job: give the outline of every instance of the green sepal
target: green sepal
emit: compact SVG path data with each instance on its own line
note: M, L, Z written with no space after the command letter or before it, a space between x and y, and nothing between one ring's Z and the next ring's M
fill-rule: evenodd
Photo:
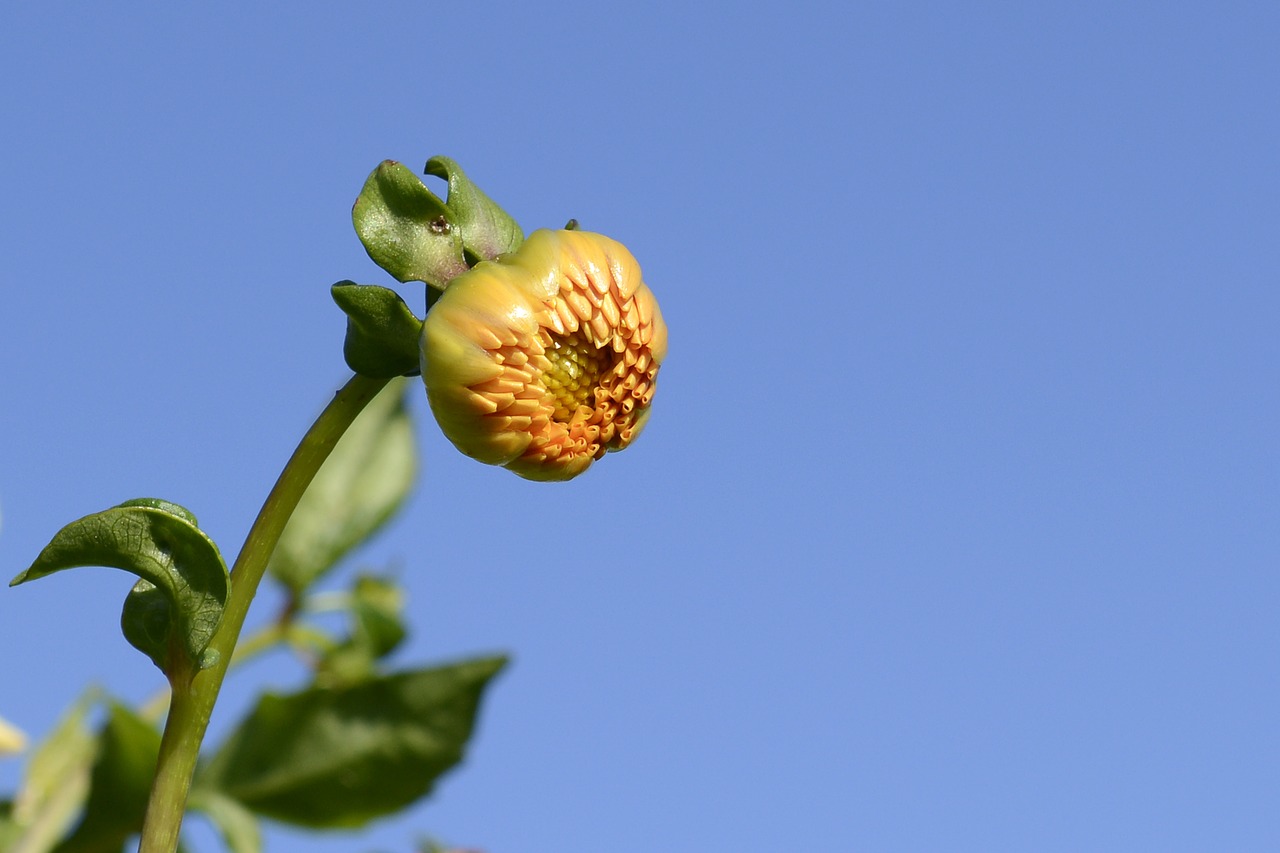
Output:
M517 222L474 184L452 159L437 155L426 162L425 173L445 180L448 185L447 200L443 201L413 173L399 162L386 160L370 174L353 208L353 225L370 258L399 281L421 281L439 289L477 263L514 250L523 242L523 234Z
M348 366L356 373L375 378L419 375L419 343L423 321L414 314L400 295L391 289L375 285L362 285L342 280L331 287L332 298L347 316L347 328L343 351Z
M286 525L268 563L268 572L297 596L334 567L341 558L384 526L408 498L417 474L418 458L414 427L405 398L409 380L392 380L364 409L340 439L315 476Z
M89 792L82 819L70 836L54 848L54 853L119 853L128 838L141 830L152 781L155 774L161 737L157 730L126 707L111 702L107 720L98 737L97 755L91 769Z
M353 222L356 231L371 259L400 282L421 281L441 289L451 280L467 270L463 252L463 237L453 213L411 170L396 161L386 160L371 173L353 207Z
M264 695L199 774L196 785L219 789L258 814L287 823L314 828L356 827L401 809L428 793L438 778L461 760L486 686L505 663L505 658L485 658L446 666L377 677L341 688L313 688L289 695Z
M191 673L201 667L206 649L221 620L229 588L229 574L216 545L194 523L195 516L178 505L152 499L140 499L73 521L58 532L29 568L10 581L11 587L74 567L103 566L127 570L142 579L126 598L121 625L127 641L149 656L171 679L179 668Z
M449 188L446 204L461 232L465 258L471 266L482 260L490 260L501 254L513 251L524 241L523 232L516 221L477 187L452 159L442 156L434 156L426 162L425 173L446 180Z

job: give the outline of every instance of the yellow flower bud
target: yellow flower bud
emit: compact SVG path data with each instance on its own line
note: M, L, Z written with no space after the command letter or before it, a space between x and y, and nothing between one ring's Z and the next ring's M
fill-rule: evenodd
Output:
M653 294L643 282L639 265L624 246L602 235L587 232L537 230L516 251L481 264L451 282L426 317L421 342L421 369L431 407L446 436L464 453L485 463L501 465L532 480L568 480L609 451L624 449L636 438L648 418L657 372L667 350L667 331Z

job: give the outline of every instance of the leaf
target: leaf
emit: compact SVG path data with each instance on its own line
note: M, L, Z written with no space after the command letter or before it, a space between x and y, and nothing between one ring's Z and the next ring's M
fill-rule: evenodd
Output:
M137 584L126 603L122 619L125 639L149 656L170 677L178 663L172 655L183 655L185 665L198 670L205 650L219 623L228 592L228 571L215 544L195 525L195 517L181 506L154 499L139 499L74 521L58 532L32 565L9 584L14 586L70 568L86 566L107 566L135 573L151 587Z
M451 211L413 172L398 162L386 160L371 173L353 207L353 223L360 239L372 260L401 282L421 281L438 288L467 269L463 253L463 238Z
M13 818L22 833L8 845L0 845L0 849L15 853L47 853L64 834L83 805L89 789L90 773L97 749L97 742L85 725L85 718L95 699L95 691L91 691L80 698L63 717L53 731L35 750L25 771L22 785L16 796L13 808Z
M347 280L331 286L331 296L348 317L343 353L348 366L356 373L377 378L419 374L419 342L423 321L416 317L396 291L374 285L359 285Z
M231 853L261 853L262 847L261 831L257 818L239 802L213 789L196 786L191 792L188 801L189 809L202 813L215 825Z
M481 260L490 260L501 254L513 251L524 241L522 230L515 220L476 186L452 159L437 155L426 162L425 173L448 181L449 190L446 203L461 231L465 256L473 264Z
M126 840L141 830L153 777L156 770L160 741L160 733L126 707L114 702L109 705L108 718L99 735L97 756L91 772L89 794L82 819L71 835L54 849L56 853L119 853Z
M174 609L162 590L146 580L138 580L126 598L121 617L122 633L130 644L150 657L157 667L165 671L168 665L169 645Z
M199 784L218 788L257 813L281 821L314 828L360 826L377 817L396 812L428 793L437 779L462 759L484 688L505 663L504 658L487 658L371 679L352 686L335 689L313 688L286 696L265 694L247 718L238 726L205 769Z
M356 579L346 607L351 623L350 634L345 641L326 651L316 666L315 685L328 687L350 684L365 680L376 674L379 660L392 652L403 640L407 633L401 616L404 600L403 590L390 580L362 574Z
M12 818L12 801L0 801L0 850L7 851L13 851L15 845L22 833L22 829Z
M353 641L367 648L376 659L391 653L403 640L407 634L401 615L404 603L404 592L398 585L386 579L363 574L355 580L351 609Z
M388 521L408 496L417 472L417 453L412 422L404 402L406 380L395 380L379 393L344 434L307 489L284 530L267 567L274 577L298 594L332 568L351 548L368 538Z

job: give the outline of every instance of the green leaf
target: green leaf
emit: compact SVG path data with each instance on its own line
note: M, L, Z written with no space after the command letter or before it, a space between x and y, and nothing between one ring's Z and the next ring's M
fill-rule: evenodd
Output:
M399 281L421 281L441 289L452 279L467 269L463 253L463 239L452 212L413 172L398 162L386 160L371 173L353 207L353 225L370 258Z
M355 580L351 609L353 641L367 648L375 658L381 658L391 653L403 640L407 633L401 616L404 604L404 593L400 586L387 579L363 574Z
M125 600L121 621L122 633L132 646L150 657L157 667L163 671L167 670L173 614L173 608L162 590L146 580L138 580Z
M329 650L317 663L313 684L318 687L329 688L338 688L354 685L374 677L378 674L377 662L368 649L349 641Z
M449 190L446 203L461 231L465 256L471 264L484 260L490 260L501 254L513 251L524 241L522 230L515 220L478 188L452 159L437 155L426 162L425 173L448 181Z
M138 507L156 509L183 520L193 527L198 527L197 517L187 508L175 503L160 498L135 498L123 502L118 506L125 507Z
M22 833L22 828L11 818L12 806L12 801L0 801L0 850L12 852Z
M141 830L151 785L156 770L160 741L159 732L127 708L111 702L107 720L99 734L97 756L91 772L89 793L82 819L72 834L55 848L55 853L118 853L128 838Z
M83 805L89 789L91 768L97 751L97 742L86 726L85 719L95 700L96 691L90 691L80 698L63 717L53 731L35 750L28 764L13 806L13 819L20 830L20 836L7 845L0 844L0 849L15 853L47 853L64 834Z
M407 631L401 617L404 601L403 589L390 580L362 574L356 579L346 605L351 623L350 635L344 642L326 651L316 667L315 685L328 687L353 684L373 676L377 671L379 660L392 652L405 638Z
M384 287L343 281L332 286L331 293L334 300L348 317L346 336L344 342L344 358L353 372L376 378L415 375L419 373L419 342L423 321L416 316L396 292Z
M261 832L258 820L252 813L237 801L212 788L196 787L191 791L188 802L189 809L205 814L218 830L227 848L233 853L261 853L262 847Z
M195 524L195 516L178 505L152 499L140 499L76 520L58 532L29 568L11 581L11 587L67 569L85 566L107 566L135 573L150 586L136 585L126 601L122 621L125 637L171 677L179 663L196 670L201 666L203 654L220 621L229 586L228 571L215 544Z
M338 689L313 688L287 696L265 694L206 767L199 784L218 788L261 815L306 827L354 827L401 809L428 793L437 779L462 759L484 688L505 663L504 658L489 658L381 677Z
M417 472L417 453L412 422L403 398L409 384L406 380L394 380L369 404L343 436L316 475L285 528L267 567L274 577L298 594L329 570L354 546L368 538L387 522L408 496Z

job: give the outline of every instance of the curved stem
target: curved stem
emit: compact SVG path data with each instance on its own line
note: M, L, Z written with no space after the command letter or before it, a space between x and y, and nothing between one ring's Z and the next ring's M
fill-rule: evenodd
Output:
M317 471L351 423L389 380L353 375L311 426L281 473L251 529L231 572L231 590L221 623L209 646L219 657L211 668L195 673L174 673L172 701L160 748L157 770L149 801L139 853L173 853L177 847L186 800L203 737L246 616L273 551L288 520Z

